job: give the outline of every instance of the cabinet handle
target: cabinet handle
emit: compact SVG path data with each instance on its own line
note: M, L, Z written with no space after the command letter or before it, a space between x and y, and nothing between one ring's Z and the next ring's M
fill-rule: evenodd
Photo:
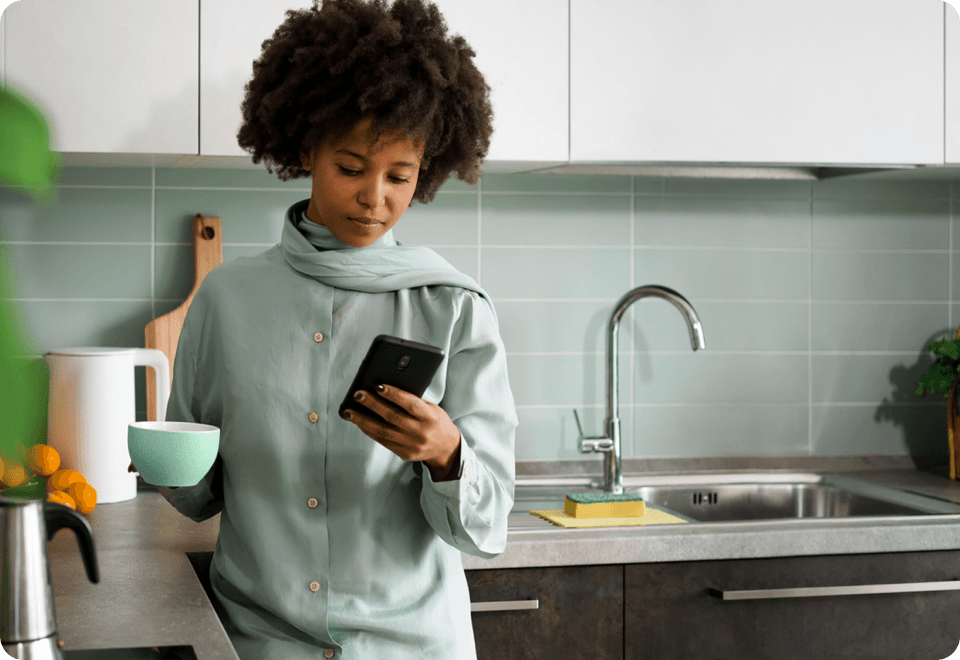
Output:
M711 596L724 600L747 600L835 596L870 594L880 594L937 591L960 591L960 581L941 581L935 582L902 583L838 586L749 590L721 590L708 588L708 592Z
M508 601L471 602L471 612L507 611L516 610L534 610L539 608L539 599L532 600Z

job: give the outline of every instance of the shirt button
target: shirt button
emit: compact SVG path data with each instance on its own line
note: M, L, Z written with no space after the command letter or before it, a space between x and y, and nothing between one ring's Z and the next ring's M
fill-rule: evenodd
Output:
M318 500L315 498L309 498L307 503L310 508L312 509L317 507L318 505Z
M333 658L335 654L334 650L330 649L326 649L324 652L324 657L328 659Z
M324 337L322 333L318 332L314 334L314 341L318 343L322 341Z
M313 412L311 412L308 417L310 422L312 423L316 423L318 421L319 417L317 413Z
M319 590L320 586L319 582L315 581L314 581L310 583L309 587L312 592L316 592Z

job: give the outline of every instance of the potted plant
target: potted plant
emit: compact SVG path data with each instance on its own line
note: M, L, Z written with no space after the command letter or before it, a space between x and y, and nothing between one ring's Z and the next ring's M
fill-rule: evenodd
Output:
M0 239L0 458L6 466L22 462L25 449L46 441L46 418L47 390L43 375L24 357L36 353L32 335L14 299L13 276ZM54 201L62 162L62 154L50 150L48 145L50 134L46 118L41 108L27 96L7 85L0 84L0 186L13 188L31 195L38 203L49 204ZM29 491L30 496L42 497L43 485ZM0 469L0 479L6 477Z
M960 380L960 328L955 339L949 341L945 338L930 345L929 349L938 357L925 373L921 376L916 392L920 396L926 396L927 390L932 393L944 392L944 397L948 399L948 435L950 478L956 480L958 475L958 462L960 458L955 444L960 438L960 415L958 411L957 391Z

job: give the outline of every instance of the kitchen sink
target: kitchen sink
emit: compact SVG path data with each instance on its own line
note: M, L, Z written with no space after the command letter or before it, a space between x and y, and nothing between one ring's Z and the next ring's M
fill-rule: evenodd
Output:
M150 660L172 658L179 660L196 660L196 655L192 646L178 646L174 647L145 648L147 647L115 649L85 650L67 650L63 651L64 660Z
M922 515L928 512L916 508L868 496L839 487L804 483L771 484L767 483L711 484L701 486L647 486L626 490L629 494L638 496L646 502L701 522L804 518L832 518L858 516L909 515Z
M736 472L732 473L701 473L634 477L624 476L624 492L641 497L647 505L695 523L901 517L960 514L960 506L843 475L787 472ZM589 478L534 478L517 480L513 515L540 509L562 509L565 495L574 492L602 492L599 481Z

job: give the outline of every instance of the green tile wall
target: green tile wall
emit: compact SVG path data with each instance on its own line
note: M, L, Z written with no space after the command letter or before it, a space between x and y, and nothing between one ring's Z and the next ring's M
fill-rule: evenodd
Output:
M516 452L519 459L579 459L573 409L579 409L587 435L599 435L603 419L605 327L613 302L635 285L662 284L678 290L694 304L703 323L707 350L691 352L685 323L674 307L659 299L639 301L621 323L620 405L626 457L753 455L946 455L945 401L918 399L912 390L929 363L928 343L955 332L960 319L960 265L955 248L953 212L960 207L960 182L846 178L814 182L673 179L596 176L488 174L477 187L449 181L432 204L412 206L393 232L401 243L427 245L480 282L496 301L519 418ZM0 187L0 235L15 270L17 299L34 334L38 355L54 348L83 345L142 346L144 324L178 306L193 285L189 221L197 213L222 217L225 260L259 252L276 243L287 206L310 195L308 179L284 182L262 170L76 167L65 169L55 204L40 207L25 196ZM145 418L142 369L138 381L138 418Z

